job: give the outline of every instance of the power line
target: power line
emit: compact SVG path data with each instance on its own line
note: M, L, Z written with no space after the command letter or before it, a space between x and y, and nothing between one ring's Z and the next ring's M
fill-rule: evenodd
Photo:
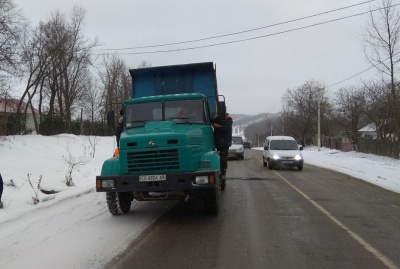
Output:
M371 65L370 67L354 75L343 80L330 85L325 87L326 89L337 85L349 80L360 75L360 74L364 73L368 71L377 65Z
M330 85L325 87L325 88L329 88L335 86L351 79L358 76L363 73L367 72L368 71L374 67L377 67L377 64L372 64L371 66L364 70L345 79ZM383 62L384 62L390 59L390 57L389 57L382 61ZM392 56L392 57L397 56L400 52L397 53ZM382 64L381 62L380 64Z
M128 50L148 48L161 47L169 46L174 45L184 44L202 41L213 39L241 34L255 31L259 30L273 27L286 24L311 18L343 10L347 9L375 1L376 0L371 0L359 3L323 12L295 19L264 26L259 27L241 31L237 32L220 35L203 38L185 41L176 42L163 44L139 46L127 48L105 49L97 49L93 51L113 51Z
M242 42L259 39L279 35L305 29L334 22L355 17L367 14L373 12L383 9L381 7L377 9L342 17L323 22L313 24L301 27L291 29L270 34L263 35L249 38L242 39L230 41L217 43L206 45L190 47L178 49L160 50L155 51L135 52L125 52L121 53L117 52L118 55L134 55L153 54L162 53L175 52L191 50L200 49L209 47L213 47L230 44ZM95 55L108 55L105 53L99 53ZM391 6L392 7L400 5L400 4L396 4Z

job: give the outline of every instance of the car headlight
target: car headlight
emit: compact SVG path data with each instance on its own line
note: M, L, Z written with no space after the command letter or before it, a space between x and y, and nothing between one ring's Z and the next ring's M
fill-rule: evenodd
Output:
M293 158L298 161L302 159L303 158L299 155L297 155Z
M240 152L243 152L243 148L240 148L236 151Z
M273 155L272 159L273 158L275 160L277 160L281 158L277 155Z

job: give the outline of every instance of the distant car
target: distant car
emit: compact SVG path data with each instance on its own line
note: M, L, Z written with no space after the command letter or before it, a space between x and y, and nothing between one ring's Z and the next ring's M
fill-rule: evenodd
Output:
M244 142L242 137L240 136L233 136L232 139L232 144L229 149L228 152L228 158L232 157L243 160L244 158Z
M269 169L273 169L275 167L297 167L299 171L303 171L303 166L304 160L301 151L304 147L299 147L296 141L293 137L287 136L270 136L265 139L263 154L263 165L264 167L268 166Z
M244 148L252 149L251 148L251 143L249 142L244 142Z

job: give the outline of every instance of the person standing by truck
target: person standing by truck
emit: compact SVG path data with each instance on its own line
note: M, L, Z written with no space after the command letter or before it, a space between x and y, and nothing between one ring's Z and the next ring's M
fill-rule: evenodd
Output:
M3 190L3 180L1 174L0 175L0 209L3 208L3 204L1 199Z
M221 183L220 181L221 186L221 190L224 190L226 185L226 174L228 166L227 162L228 154L228 150L232 143L232 130L233 120L227 112L224 120L219 119L212 120L212 125L214 129L214 136L215 146L220 156L220 163L221 171L220 175Z
M120 138L123 128L123 109L121 109L120 112L120 116L117 127L116 128L116 132L115 130L116 136L117 148L119 148L119 144Z

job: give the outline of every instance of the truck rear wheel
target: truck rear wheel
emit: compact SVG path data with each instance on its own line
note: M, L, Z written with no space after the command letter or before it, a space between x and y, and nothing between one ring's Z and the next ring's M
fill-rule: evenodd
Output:
M209 190L207 194L204 198L204 203L206 210L209 214L216 215L218 214L219 210L219 197L218 192L219 192L218 188L210 190Z
M106 199L109 212L113 215L121 215L129 212L130 210L132 199L132 195L131 193L121 192L107 192L106 195Z

